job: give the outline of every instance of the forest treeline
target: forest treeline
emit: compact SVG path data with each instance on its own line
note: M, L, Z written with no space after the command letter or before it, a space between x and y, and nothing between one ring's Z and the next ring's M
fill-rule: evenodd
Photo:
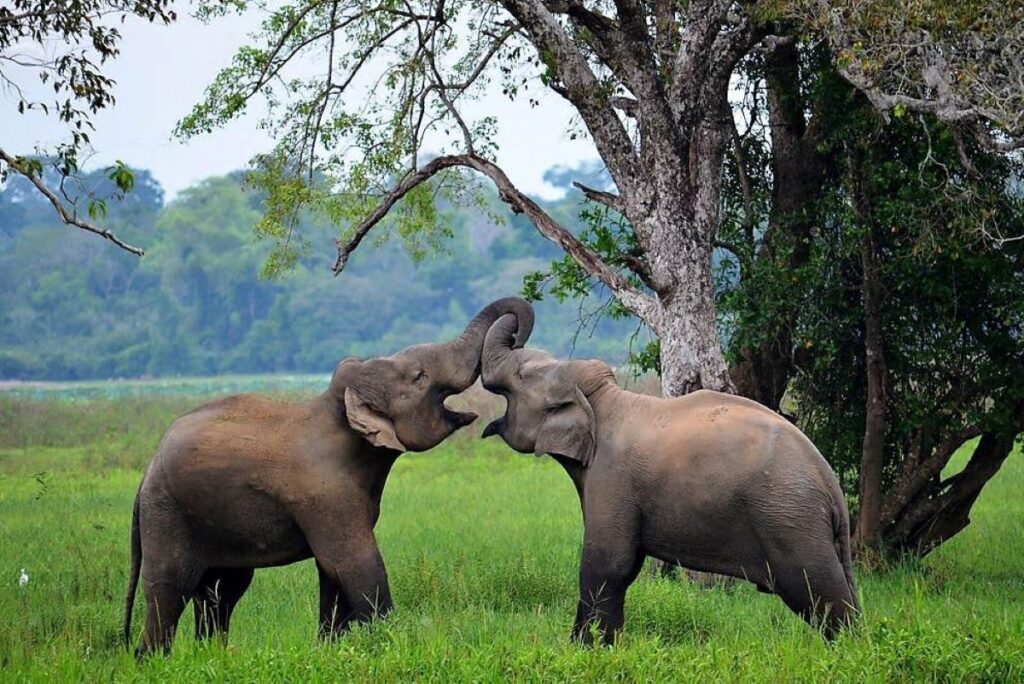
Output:
M166 203L161 186L147 170L136 170L135 189L121 200L108 200L105 222L148 251L141 259L117 250L87 234L61 226L46 201L23 178L13 177L0 192L0 379L91 379L234 373L327 372L346 355L377 355L416 343L453 337L480 307L495 298L520 292L524 274L546 267L559 252L517 217L502 221L486 208L442 208L447 236L439 237L442 247L415 261L398 238L360 252L337 280L330 275L336 228L306 223L300 232L308 247L296 267L275 278L260 277L271 245L256 238L252 229L262 214L261 197L246 189L241 173L207 179ZM617 363L627 357L635 323L587 320L586 311L597 308L597 299L588 303L540 301L535 343L557 353L599 355ZM580 196L572 193L547 207L569 224L575 222ZM116 192L102 171L83 177L82 184L99 197ZM550 172L550 182L567 187L570 174Z

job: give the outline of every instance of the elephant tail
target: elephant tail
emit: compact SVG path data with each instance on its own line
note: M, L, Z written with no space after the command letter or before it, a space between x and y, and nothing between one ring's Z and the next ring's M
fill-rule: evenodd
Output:
M849 515L842 492L839 490L837 499L833 507L833 521L834 543L839 561L843 568L849 590L851 601L851 606L857 614L861 611L853 570ZM840 489L837 484L836 489Z
M142 555L141 537L139 520L140 498L138 493L134 503L131 530L131 539L130 543L131 553L131 563L129 581L125 604L125 609L123 635L126 648L131 649L131 626L133 609L141 567Z

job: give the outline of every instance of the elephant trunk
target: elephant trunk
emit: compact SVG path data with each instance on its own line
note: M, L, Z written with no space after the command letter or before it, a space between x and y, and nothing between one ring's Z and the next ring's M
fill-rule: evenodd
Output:
M496 378L502 365L507 358L511 350L519 347L518 340L519 336L516 319L510 316L503 316L492 325L485 336L481 357L481 371L485 384Z
M500 318L510 319L513 334L512 343L516 349L524 346L532 331L534 323L534 313L532 305L525 300L517 297L508 297L493 302L480 311L468 324L459 337L447 343L441 344L442 352L453 361L453 370L450 383L459 391L463 391L475 382L481 371L481 354L485 338L493 324Z

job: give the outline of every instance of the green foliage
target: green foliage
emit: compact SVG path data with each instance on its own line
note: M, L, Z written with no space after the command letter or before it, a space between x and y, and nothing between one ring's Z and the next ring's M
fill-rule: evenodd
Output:
M855 490L865 424L866 374L862 246L869 235L878 250L883 290L883 343L886 366L886 487L899 474L907 458L923 458L962 431L1003 431L1018 410L1024 388L1024 241L996 242L992 235L1024 235L1024 198L1018 188L1021 164L968 146L973 168L965 170L952 131L930 119L909 115L886 121L829 72L822 72L808 85L819 127L830 132L821 145L835 166L830 171L837 179L820 200L807 206L808 216L776 217L772 235L754 258L741 259L741 279L721 293L720 306L731 326L729 354L735 360L742 348L756 348L783 338L791 340L796 370L789 388L801 423L838 472L849 492ZM787 219L816 226L806 234L788 230ZM735 223L723 228L729 240L740 234ZM797 249L807 258L793 259Z
M0 656L5 678L28 681L166 680L325 681L757 681L1017 681L1024 677L1024 619L1019 608L1019 560L1024 552L1024 458L1013 458L980 498L972 527L922 563L857 577L866 613L864 624L829 647L775 598L744 584L729 590L710 591L643 573L628 593L626 635L616 648L581 649L567 639L575 607L581 524L577 496L566 474L553 461L511 453L503 444L462 433L429 453L400 457L389 479L377 531L397 607L388 621L361 628L330 645L315 641L316 573L311 561L260 571L233 618L229 648L194 643L190 610L181 624L173 655L137 663L120 645L122 599L128 575L131 507L145 464L167 424L197 399L137 397L113 402L22 402L0 399L0 554L6 561L0 596ZM26 588L16 585L21 567L31 578ZM141 598L136 607L136 626L142 615Z
M82 177L105 201L108 226L151 248L141 261L126 257L95 241L56 225L52 210L24 178L16 178L0 194L0 223L6 243L0 254L0 379L66 379L271 372L328 372L346 355L381 355L415 343L454 337L478 309L489 301L518 291L523 275L550 260L558 249L537 238L522 218L500 227L487 218L497 200L486 196L478 209L457 210L443 202L436 210L426 193L410 197L420 212L436 211L439 229L428 236L437 247L421 246L414 259L396 240L358 254L340 279L330 277L333 227L303 217L300 235L280 235L274 246L258 239L267 228L264 197L252 191L240 175L210 179L186 191L165 207L160 190L146 171L135 171L135 190L124 198L108 172L98 171ZM606 321L575 339L575 307L544 302L538 315L569 322L567 326L538 326L536 343L560 354L585 353L620 361L626 355L631 326ZM571 216L576 208L575 197L547 205L552 212ZM399 232L409 232L409 243L428 237L395 215Z
M266 268L269 276L298 266L305 220L334 225L345 240L388 191L437 155L470 153L493 158L497 119L485 113L474 117L466 106L497 79L509 97L526 94L541 66L531 47L501 13L474 1L368 3L358 0L324 3L313 0L299 0L270 8L260 6L264 18L258 30L208 86L203 99L177 124L177 134L184 138L217 129L246 111L253 99L267 105L261 126L272 133L276 145L253 159L252 186L265 196L265 213L260 222L260 234L276 245ZM399 238L416 261L450 237L437 205L478 205L481 189L461 170L449 168L430 178L398 202L374 231ZM247 0L205 0L196 10L203 19L258 6ZM302 76L313 61L320 65L312 76Z
M832 460L852 464L859 458L865 390L862 308L850 294L860 280L858 244L863 231L870 231L879 247L884 288L884 346L887 371L887 480L895 477L905 457L923 448L925 454L965 428L999 432L1008 427L1024 394L1024 268L1024 244L1009 243L995 250L977 233L987 220L1013 234L1024 234L1022 199L1005 193L1013 170L1002 160L978 157L979 175L951 188L944 174L957 163L955 146L948 132L932 125L929 150L916 122L894 122L882 130L875 130L864 160L872 214L869 226L859 216L849 216L849 204L837 195L825 210L827 218L847 227L845 237L826 229L815 244L815 258L807 274L813 279L814 303L802 312L798 341L808 349L806 372L798 377L797 390L815 410L806 412L812 431L834 445ZM889 151L895 147L904 152L895 158Z

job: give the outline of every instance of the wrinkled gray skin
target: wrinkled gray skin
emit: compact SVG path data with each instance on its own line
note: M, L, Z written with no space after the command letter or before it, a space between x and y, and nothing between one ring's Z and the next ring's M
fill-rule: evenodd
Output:
M168 430L146 472L135 503L132 531L132 565L124 628L126 643L131 639L131 613L140 567L147 610L140 654L156 649L169 650L180 615L190 599L194 604L197 639L227 633L232 612L251 580L255 568L284 565L314 556L320 579L320 635L327 638L344 630L350 623L385 614L392 606L385 568L373 534L386 477L400 452L428 450L476 418L475 414L452 411L443 405L446 398L469 387L478 378L481 347L487 329L499 316L511 312L522 327L516 345L524 344L533 327L533 308L522 299L506 297L481 310L458 339L444 344L420 344L385 358L346 359L337 366L328 390L307 403L291 404L256 395L240 395L213 401L177 419Z
M621 390L608 366L600 361L559 361L539 350L514 348L515 318L505 315L487 332L481 377L486 388L507 398L506 414L486 427L484 436L499 434L517 452L552 455L570 475L580 497L585 529L580 574L580 598L572 636L589 644L593 624L605 643L611 643L624 622L623 605L627 587L634 581L646 556L676 562L687 568L749 579L763 592L778 594L788 607L831 637L858 613L858 601L851 567L848 512L837 479L814 445L793 425L761 405L739 397L704 390L670 400Z

